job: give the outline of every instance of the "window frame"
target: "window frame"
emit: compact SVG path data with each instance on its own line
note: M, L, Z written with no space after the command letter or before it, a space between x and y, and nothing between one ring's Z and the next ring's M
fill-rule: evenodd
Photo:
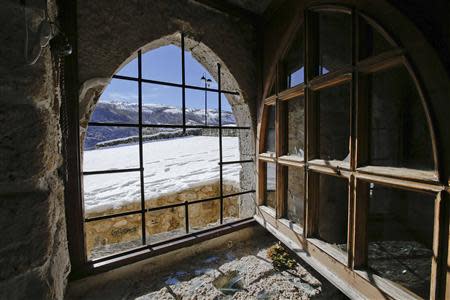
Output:
M138 61L137 77L118 75L112 75L113 79L136 82L138 86L138 123L100 122L89 122L87 126L122 127L135 128L139 130L139 167L127 169L97 170L91 170L83 172L81 143L80 138L80 123L78 117L78 101L73 101L73 106L69 108L72 113L68 114L70 118L69 122L67 147L72 156L68 157L69 169L78 171L68 173L77 175L68 179L70 190L75 193L67 193L67 212L71 260L73 268L71 276L77 278L110 270L123 265L165 253L197 243L253 225L254 221L252 217L230 222L224 222L224 200L241 195L256 193L253 189L226 194L223 188L223 165L253 163L255 159L250 159L231 161L224 161L222 155L222 130L251 130L251 126L236 126L230 127L222 124L222 95L240 95L239 91L233 91L223 90L221 86L221 65L217 62L217 88L210 88L206 86L193 86L185 83L185 33L181 32L180 45L182 72L182 83L175 83L142 78L142 50L140 49L135 53ZM219 182L220 196L192 201L186 201L174 204L156 207L146 207L143 180L143 136L142 129L147 127L160 128L179 128L184 130L192 128L218 129L219 157L218 161L220 172ZM83 184L83 176L88 176L101 174L122 173L139 172L140 176L141 204L141 209L121 213L104 215L90 218L86 218L84 213ZM98 258L88 259L86 246L84 224L110 218L127 216L134 214L141 214L142 246L130 249ZM142 121L142 110L143 102L142 89L143 83L148 83L179 88L182 92L183 123L179 125L163 124L147 124ZM167 209L176 207L184 208L184 214L186 234L160 242L149 244L146 238L145 217L148 212ZM213 92L217 92L218 98L219 125L188 125L185 118L186 104L186 89ZM220 225L200 230L189 232L189 206L209 201L220 201ZM69 78L66 83L67 88L73 89L71 96L78 100L78 94L74 93L73 86L77 84L76 78ZM68 61L67 66L73 70L77 67L76 61ZM74 57L70 55L69 60Z
M411 190L422 193L430 193L434 195L433 256L431 264L430 296L435 299L442 291L446 278L442 274L447 267L446 263L436 259L439 255L443 256L448 251L444 216L449 189L446 181L440 177L437 144L433 121L429 111L425 93L405 50L400 47L390 35L377 22L357 9L334 5L308 6L304 11L303 28L304 32L305 82L298 86L280 91L278 81L283 75L278 66L282 58L278 60L273 78L276 93L262 102L259 124L258 141L264 136L267 103L276 103L276 124L282 123L286 115L280 108L279 103L301 95L305 97L304 125L305 133L305 160L300 163L287 163L280 154L286 145L278 145L284 135L282 126L276 126L276 154L269 159L278 165L285 165L305 169L304 198L305 218L300 230L294 230L280 212L284 209L285 197L279 188L285 184L285 175L281 172L277 172L277 208L274 216L268 214L259 197L266 189L260 176L266 176L260 166L259 161L268 161L267 155L260 146L258 156L258 185L257 196L259 208L255 218L271 224L278 234L282 234L292 241L296 241L313 256L336 273L348 270L369 282L375 277L384 292L395 298L417 298L414 293L391 281L369 273L363 269L367 261L367 238L364 230L368 224L365 215L368 205L368 196L359 188L360 182L372 182L394 188ZM418 92L426 119L432 147L434 170L430 172L405 168L399 172L389 167L370 166L365 162L368 152L368 137L363 130L367 128L367 100L362 92L364 85L361 75L390 69L399 66L405 66ZM350 124L349 149L350 161L348 167L322 160L313 159L317 152L317 103L314 98L314 93L323 89L350 83ZM318 174L340 177L347 180L349 188L348 198L347 257L338 254L328 245L315 239L318 217ZM318 75L314 68L318 61L317 36L318 32L317 13L328 12L351 14L352 22L352 64L323 75ZM360 42L364 40L364 33L358 30L362 19L375 29L394 47L390 50L359 60L359 50L366 45Z

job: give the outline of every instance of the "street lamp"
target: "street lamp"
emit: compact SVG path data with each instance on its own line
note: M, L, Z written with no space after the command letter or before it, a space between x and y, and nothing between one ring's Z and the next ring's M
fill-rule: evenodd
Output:
M207 91L207 87L209 87L212 80L208 78L208 80L205 75L204 73L203 76L201 78L202 82L203 80L205 85L205 91L204 89L205 95L204 94L205 107L205 126L207 126Z

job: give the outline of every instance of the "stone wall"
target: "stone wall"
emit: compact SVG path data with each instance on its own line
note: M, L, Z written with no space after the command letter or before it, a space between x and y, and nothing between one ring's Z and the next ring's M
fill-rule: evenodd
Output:
M141 235L141 213L127 216L85 223L86 246L88 254L94 256L100 252L98 248L103 248L108 247L114 244L126 244L122 246L110 249L111 253L118 249L122 250L125 248L140 245ZM185 208L182 206L173 208L154 211L146 213L146 228L148 240L153 243L176 237L185 234ZM166 194L157 198L146 199L146 208L159 207L174 204L216 197L220 196L219 183L196 187L170 194ZM189 218L190 232L204 229L210 226L217 225L220 217L220 200L216 200L189 205ZM239 196L224 198L224 219L236 219L240 217L239 212ZM121 213L140 209L140 201L135 202L118 208L87 214L86 217L93 217ZM235 186L224 184L224 195L235 193L240 190ZM102 256L109 253L106 251L101 251Z
M225 95L230 104L238 126L248 126L252 130L238 130L240 152L242 160L254 159L255 148L256 110L256 99L259 85L258 56L258 43L257 26L252 19L233 16L201 4L196 1L184 0L122 1L82 1L78 0L78 45L79 79L82 86L80 93L80 122L82 135L91 114L104 87L115 72L130 61L137 50L149 51L168 44L180 45L179 32L186 33L185 43L186 50L190 52L194 58L206 68L213 78L217 81L217 63L221 64L222 90L239 91L239 96ZM255 188L255 165L250 163L243 164L240 181L242 190L250 190ZM254 215L255 203L253 193L242 197L246 199L240 203L240 210L247 216Z
M64 192L62 179L59 170L62 163L59 119L60 97L58 86L58 71L57 59L49 47L44 48L39 59L34 65L28 65L25 60L25 26L24 13L27 13L29 45L28 51L40 43L36 31L44 16L44 1L27 1L27 10L22 6L20 1L2 1L0 16L3 21L0 34L0 119L0 231L2 238L0 245L0 299L62 299L68 274L70 270L66 236L66 226L64 214ZM50 17L55 18L54 1L48 1Z

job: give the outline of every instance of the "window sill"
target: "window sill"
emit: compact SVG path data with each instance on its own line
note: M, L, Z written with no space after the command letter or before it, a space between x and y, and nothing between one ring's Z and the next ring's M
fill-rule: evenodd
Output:
M372 166L367 166L358 168L357 169L358 172L368 174L381 175L390 177L414 180L430 183L439 183L438 177L434 171L430 171L420 170L405 168L392 167Z
M308 161L308 169L309 169L322 173L336 176L340 176L348 178L350 175L350 166L349 162L336 160L328 160L314 159L316 160L312 160Z
M104 272L123 266L172 251L186 247L230 233L255 225L256 223L253 217L223 224L214 228L207 229L155 244L143 246L109 256L90 261L89 261L80 269L73 272L70 279L71 280L82 278L87 276Z
M304 236L303 228L299 225L296 223L295 223L288 219L282 218L278 220L280 223L287 227L291 230L295 232L296 234Z
M348 258L346 253L337 249L330 244L316 238L307 238L308 242L319 248L323 251L342 264L346 266L348 266Z
M276 163L277 161L276 154L273 152L266 152L258 155L258 158L263 161L268 162Z
M283 155L285 156L280 156L278 159L278 163L282 165L297 167L304 167L305 164L304 159L304 158L299 156L293 155Z
M262 205L258 207L260 210L266 213L271 216L271 217L276 218L276 210L274 208L264 205Z
M367 281L375 285L381 289L387 294L394 299L424 299L417 295L398 284L387 279L381 277L369 271L365 270L354 270L355 273Z
M305 86L304 82L300 84L295 86L282 91L282 92L279 93L278 98L282 101L287 101L295 98L298 97L304 96Z

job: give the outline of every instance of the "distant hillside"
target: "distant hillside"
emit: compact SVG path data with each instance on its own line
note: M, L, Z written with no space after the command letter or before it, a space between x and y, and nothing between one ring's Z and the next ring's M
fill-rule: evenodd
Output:
M138 105L125 102L102 102L97 105L90 121L94 122L138 123ZM138 135L138 128L126 128L89 126L87 132L84 146L86 150L95 148L96 144L107 141L125 138ZM182 125L182 110L175 107L156 104L145 104L143 107L143 123L152 124L165 124ZM198 109L186 108L186 123L189 125L204 125L204 110ZM207 114L207 125L218 126L218 109L208 109ZM236 123L232 112L222 111L222 125L233 125ZM144 128L144 134L149 135L167 130L154 128Z

